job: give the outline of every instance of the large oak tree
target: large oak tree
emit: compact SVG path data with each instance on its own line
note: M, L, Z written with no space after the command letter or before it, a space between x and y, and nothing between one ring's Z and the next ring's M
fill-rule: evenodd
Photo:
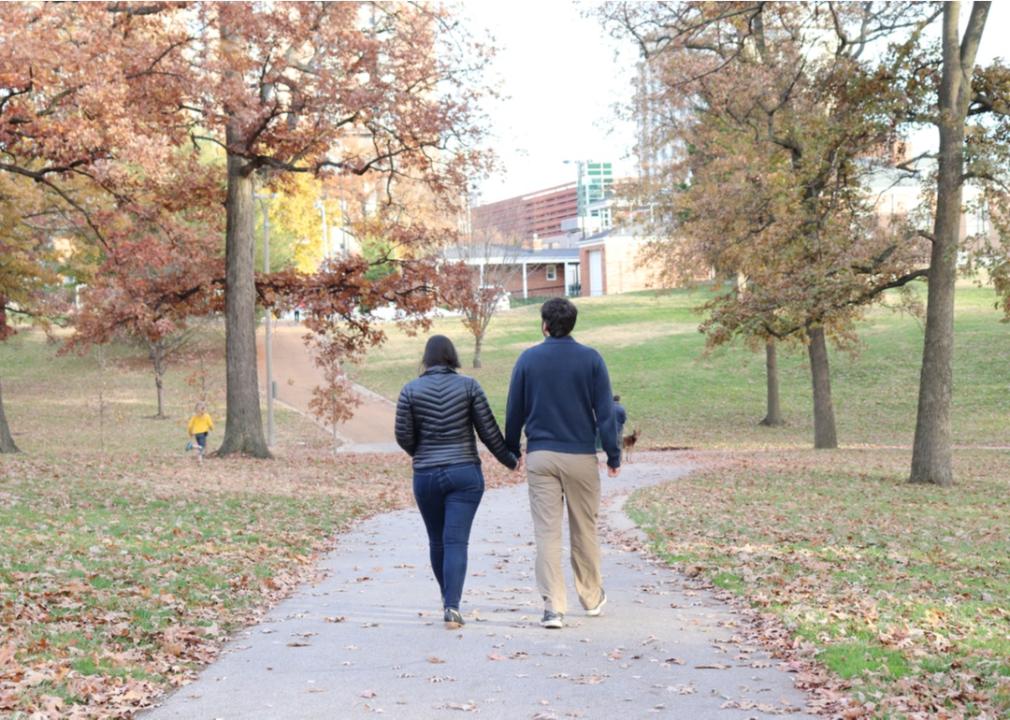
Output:
M180 304L164 315L181 317L223 289L227 332L227 428L221 452L268 456L260 421L254 338L256 301L276 302L269 288L335 294L328 303L315 296L299 303L335 313L316 320L325 362L336 379L341 359L383 334L369 325L362 299L396 301L430 291L431 263L421 263L382 284L362 285L370 265L348 257L327 267L328 278L308 285L282 278L257 284L253 268L255 183L281 189L293 173L375 176L375 203L391 207L400 184L423 186L432 202L454 200L484 156L472 148L479 135L472 112L481 92L474 80L485 59L485 49L463 34L447 10L428 4L306 2L278 4L243 3L6 4L0 11L7 37L0 48L0 121L0 171L45 188L65 206L81 234L102 250L110 291L117 289L126 306ZM189 273L178 270L218 243L214 223L197 228L179 217L179 205L213 203L215 187L206 185L205 146L223 150L224 250L223 273L211 258ZM414 223L400 223L400 228L386 229L401 261L409 261L432 236ZM160 258L137 283L137 262L149 246L119 231L137 229L138 223L160 239L150 247L179 253L175 260ZM149 195L168 178L179 187L174 197ZM86 184L92 193L87 201L78 189ZM186 154L185 142L201 150ZM97 338L106 330L92 326Z
M464 187L465 176L475 157L469 147L479 134L471 122L471 106L477 95L471 79L483 60L480 50L466 43L445 11L423 4L305 2L273 5L249 3L207 3L198 7L200 35L191 51L195 69L186 106L199 121L192 133L195 142L212 142L223 148L227 158L226 291L227 365L227 427L219 454L240 453L268 457L260 416L255 352L254 195L257 177L264 177L266 184L282 184L287 173L377 174L386 178L385 191L391 191L400 177L423 182L434 194L453 196Z
M935 211L931 242L928 298L917 416L910 479L915 482L949 485L953 483L950 413L953 381L954 305L962 212L962 191L965 183L966 121L971 108L979 114L993 111L993 101L1000 102L1006 113L1006 87L1002 88L1002 97L975 93L972 80L975 73L975 59L985 25L990 3L975 1L963 37L959 29L960 2L944 3L942 21L942 60L936 76L939 80L937 107L931 117L939 132L939 147L936 176Z

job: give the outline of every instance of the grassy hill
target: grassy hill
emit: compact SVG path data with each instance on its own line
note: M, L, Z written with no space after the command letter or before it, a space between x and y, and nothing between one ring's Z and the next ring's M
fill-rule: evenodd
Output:
M756 425L764 414L764 355L738 345L705 353L704 339L697 329L701 317L692 310L705 301L703 289L659 295L652 293L577 299L580 314L574 337L601 350L610 368L614 391L622 395L633 427L642 427L646 447L681 445L712 448L805 447L812 443L810 378L805 350L801 345L780 351L782 401L787 427L771 429ZM844 445L910 445L913 434L923 331L920 319L881 308L873 310L860 327L862 347L857 357L831 351L834 398L840 442ZM958 293L953 424L956 444L1006 445L1006 425L1010 410L1010 331L993 305L993 291L965 285ZM527 306L502 313L493 320L485 344L483 369L463 369L481 382L501 423L511 367L521 350L539 341L539 306ZM388 343L372 352L361 366L350 369L356 380L394 400L402 384L416 375L426 335L411 337L393 329ZM467 366L472 355L472 340L456 318L437 320L431 331L451 336Z

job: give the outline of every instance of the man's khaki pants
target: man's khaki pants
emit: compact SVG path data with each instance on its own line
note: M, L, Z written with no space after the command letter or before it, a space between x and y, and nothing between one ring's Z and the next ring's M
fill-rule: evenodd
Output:
M537 548L536 577L538 587L547 608L560 613L567 612L565 581L561 563L563 506L567 503L570 533L571 559L577 593L583 607L589 609L597 606L602 599L602 584L600 568L600 548L597 533L597 520L600 502L600 480L596 454L574 454L549 451L535 451L528 454L526 462L530 502Z

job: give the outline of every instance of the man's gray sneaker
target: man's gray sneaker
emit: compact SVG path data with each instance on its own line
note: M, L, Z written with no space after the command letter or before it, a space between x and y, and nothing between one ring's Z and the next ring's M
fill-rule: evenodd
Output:
M444 611L444 621L447 629L456 629L462 627L465 623L459 611L453 608L446 608Z
M540 622L540 625L545 628L552 629L559 629L563 627L563 614L555 612L551 610L545 610L544 614Z
M586 610L586 614L593 617L601 615L603 606L607 603L607 597L605 591L601 590L601 597L600 601L596 607Z

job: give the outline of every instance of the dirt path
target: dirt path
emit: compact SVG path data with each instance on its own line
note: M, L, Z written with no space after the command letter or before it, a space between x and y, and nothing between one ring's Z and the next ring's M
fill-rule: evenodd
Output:
M274 328L272 361L277 400L302 413L309 414L309 406L314 388L324 382L322 371L315 364L311 352L305 345L302 339L306 332L302 326L289 323L282 323ZM365 452L398 451L393 434L395 407L393 403L362 387L356 386L363 401L349 421L339 424L336 429L342 452ZM262 384L265 376L263 344L263 332L261 328L257 336L260 380Z

